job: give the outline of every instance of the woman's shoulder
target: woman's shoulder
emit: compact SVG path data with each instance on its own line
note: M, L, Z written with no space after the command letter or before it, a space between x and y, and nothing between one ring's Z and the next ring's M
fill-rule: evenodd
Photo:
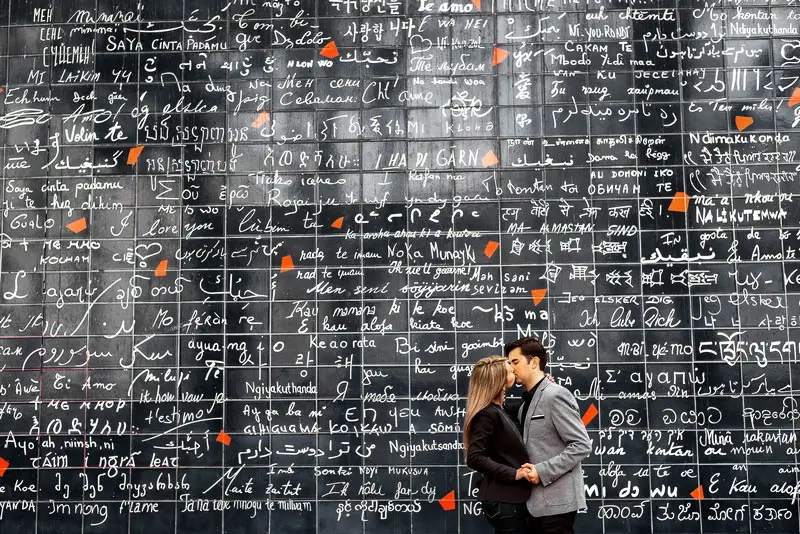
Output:
M481 410L474 415L474 420L482 419L483 420L489 420L494 421L499 415L499 410L503 409L494 404L491 404Z

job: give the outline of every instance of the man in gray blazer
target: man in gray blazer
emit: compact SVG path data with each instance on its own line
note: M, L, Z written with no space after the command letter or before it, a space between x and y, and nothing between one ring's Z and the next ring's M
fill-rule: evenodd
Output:
M583 476L581 462L591 453L591 441L579 414L577 402L567 389L546 379L544 369L547 363L547 352L537 338L527 337L505 345L505 354L509 359L517 382L525 387L526 392L516 413L531 462L525 466L532 470L528 480L534 484L527 506L529 512L534 519L532 532L539 534L572 534L577 511L586 507Z

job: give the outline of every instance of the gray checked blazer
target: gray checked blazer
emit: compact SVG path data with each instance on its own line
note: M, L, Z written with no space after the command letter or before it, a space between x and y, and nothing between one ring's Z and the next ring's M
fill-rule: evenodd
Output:
M533 517L549 516L578 510L586 507L583 476L581 461L591 454L592 443L579 414L576 400L567 389L545 378L531 400L527 415L522 413L523 405L519 409L518 417L520 421L524 420L524 439L531 462L535 466L541 482L534 485L526 506Z

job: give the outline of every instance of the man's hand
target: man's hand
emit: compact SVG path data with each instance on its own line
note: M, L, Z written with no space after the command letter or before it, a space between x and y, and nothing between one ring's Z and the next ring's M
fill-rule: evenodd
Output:
M528 473L526 477L529 482L533 484L537 484L541 482L537 471L534 465L527 463L523 464L522 468L528 470Z

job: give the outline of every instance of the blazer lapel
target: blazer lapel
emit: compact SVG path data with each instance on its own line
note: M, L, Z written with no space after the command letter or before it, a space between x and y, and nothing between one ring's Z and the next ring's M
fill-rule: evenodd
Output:
M524 433L523 440L527 445L531 418L531 415L534 414L543 395L544 390L550 385L550 381L546 378L542 378L543 382L537 389L532 399L527 413L523 414L522 412L524 405L520 407L519 412L520 421L524 416Z
M534 414L543 395L544 390L552 383L546 378L542 378L543 382L537 390L531 402L531 407L528 412L529 416L530 415Z
M522 403L519 408L518 413L518 420L523 422L523 443L527 443L527 439L529 428L529 420L525 417L526 413L523 413L524 407L524 403Z

